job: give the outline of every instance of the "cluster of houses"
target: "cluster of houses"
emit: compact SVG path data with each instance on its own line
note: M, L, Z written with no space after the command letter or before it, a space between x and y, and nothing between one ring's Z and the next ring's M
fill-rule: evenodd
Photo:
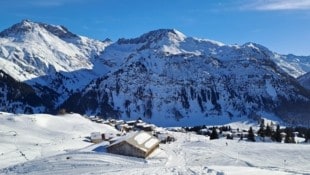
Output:
M91 134L90 138L93 143L98 143L103 141L107 141L110 143L107 147L107 152L111 153L142 158L147 158L152 152L158 148L160 143L167 143L175 141L174 137L166 132L160 130L157 126L143 122L141 119L130 121L117 120L113 119L105 120L97 118L91 118L92 121L95 122L109 125L114 127L121 132L118 134L94 132Z
M111 153L142 158L147 158L152 152L158 148L160 143L164 144L169 143L175 141L175 139L166 129L160 128L152 124L146 123L140 119L131 121L126 121L113 119L105 120L98 118L89 118L94 122L105 124L109 125L116 128L119 132L119 134L108 133L92 132L90 138L92 143L98 143L104 141L110 142L106 148L107 152ZM205 135L207 139L215 139L211 137L215 132L217 136L216 138L226 137L228 139L232 139L237 138L241 139L250 137L248 130L238 129L233 129L229 126L213 127L206 128L208 127L204 126L171 128L168 130L178 132L193 132L201 135ZM281 135L282 143L286 135L285 131L279 134ZM298 132L292 132L293 137L297 138ZM271 124L273 132L275 130L275 126ZM260 138L257 134L253 133L256 137ZM266 141L264 137L262 141Z
M237 128L237 129L230 128L230 126L212 127L207 127L203 125L204 126L186 127L177 130L180 132L181 129L181 132L193 132L200 135L205 135L203 136L209 137L211 136L214 129L218 135L219 138L225 137L229 139L238 138L247 138L248 136L248 131L246 130Z

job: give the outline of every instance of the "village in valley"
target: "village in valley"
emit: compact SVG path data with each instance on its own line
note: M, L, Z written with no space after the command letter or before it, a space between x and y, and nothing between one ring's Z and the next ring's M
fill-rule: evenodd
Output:
M100 123L112 126L120 132L118 134L112 133L108 133L92 132L87 139L95 144L102 142L106 142L106 151L110 153L141 158L146 158L162 144L169 144L177 140L174 135L176 133L186 133L189 141L191 134L197 135L201 135L205 137L204 141L209 141L215 139L223 139L243 141L254 142L268 142L291 143L306 143L310 142L310 129L303 127L289 128L291 127L284 127L280 128L280 125L268 120L260 119L258 126L253 125L246 129L245 127L241 128L234 128L229 125L219 126L213 126L209 127L205 125L190 127L175 127L167 128L159 127L153 124L149 124L145 122L140 118L136 120L127 121L112 119L105 120L97 117L87 117L93 122ZM228 142L224 143L228 146Z

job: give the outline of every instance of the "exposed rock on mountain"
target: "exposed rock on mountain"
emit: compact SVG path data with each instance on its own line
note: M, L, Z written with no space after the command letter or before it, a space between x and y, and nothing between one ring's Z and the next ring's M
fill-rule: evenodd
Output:
M211 121L215 123L247 116L253 117L268 113L279 116L283 119L289 120L293 117L296 122L307 116L301 115L297 119L295 113L301 110L310 111L309 92L299 85L295 79L290 76L273 62L273 53L266 48L257 44L249 43L239 46L232 46L213 41L190 38L175 30L156 30L134 39L122 39L107 48L100 57L110 69L110 73L94 81L79 93L74 95L62 106L75 112L93 114L105 117L128 118L143 117L157 123L166 122L166 124L175 122L197 124ZM305 104L300 110L298 104ZM289 105L289 109L282 108Z

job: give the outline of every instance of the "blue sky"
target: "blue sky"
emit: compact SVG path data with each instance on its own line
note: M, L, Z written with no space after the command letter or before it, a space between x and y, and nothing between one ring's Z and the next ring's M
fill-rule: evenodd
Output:
M0 30L7 28L23 19L29 19L35 21L66 26L72 32L78 34L101 40L109 38L115 41L119 38L130 38L139 36L149 31L161 28L173 28L178 30L188 36L211 39L223 42L227 44L242 44L249 41L258 43L263 45L274 51L285 54L290 53L301 55L310 55L310 0L1 0L0 3L1 8L0 13L1 19Z

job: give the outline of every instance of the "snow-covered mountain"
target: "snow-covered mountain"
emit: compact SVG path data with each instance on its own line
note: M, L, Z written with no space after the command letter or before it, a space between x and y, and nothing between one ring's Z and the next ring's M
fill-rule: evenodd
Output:
M299 77L298 78L299 83L304 87L305 87L305 88L310 90L310 72L307 73Z
M0 69L8 74L18 81L22 81L32 85L35 85L37 90L49 88L51 90L61 94L59 99L56 102L67 98L71 91L81 88L87 84L93 79L102 74L103 69L96 58L110 42L103 42L76 35L72 33L62 26L51 25L42 23L38 23L27 20L23 20L23 21L5 30L0 33Z
M307 113L310 109L310 94L292 77L273 61L275 54L263 46L253 43L247 43L243 45L227 45L218 42L188 37L176 30L170 29L152 31L134 39L121 39L107 47L100 57L109 73L93 81L86 88L70 97L65 103L63 107L71 111L98 115L103 117L128 118L142 117L154 123L168 125L183 125L207 123L220 123L224 121L237 120L245 116L254 117L265 115L275 115L287 121L300 122L309 117Z
M286 72L295 78L297 78L309 72L310 72L310 56L298 56L290 54L288 55L282 55L274 53L274 55L273 59L279 67L280 67Z
M294 77L305 74L310 66L308 57L298 57L291 55L282 55L275 53L260 45L253 43L247 43L243 45L228 45L215 41L188 37L175 29L162 29L149 32L133 39L120 39L116 42L95 40L74 34L62 26L52 25L24 20L0 33L0 70L17 81L27 83L37 98L46 102L26 106L32 112L54 112L61 108L76 112L99 115L103 117L112 117L125 119L143 117L151 122L159 124L165 121L164 125L181 125L208 123L221 123L242 118L266 115L279 117L288 121L294 120L299 121L310 116L305 115L310 109L309 102L310 96L308 91L301 86ZM12 112L18 112L25 111L25 105L19 108L8 105L5 110ZM21 102L16 98L2 99L3 106ZM3 91L4 97L9 91ZM22 102L19 106L27 102Z

